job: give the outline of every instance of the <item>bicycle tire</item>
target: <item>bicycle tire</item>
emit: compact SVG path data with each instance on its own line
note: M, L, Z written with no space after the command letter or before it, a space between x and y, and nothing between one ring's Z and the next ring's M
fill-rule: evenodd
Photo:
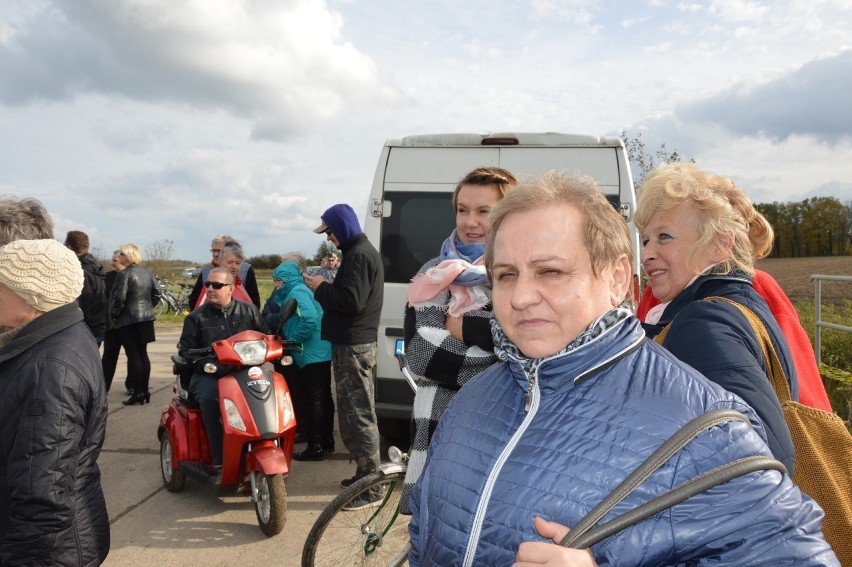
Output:
M399 505L405 473L404 468L400 467L390 471L380 470L357 481L338 495L323 511L308 534L302 553L302 567L335 567L355 565L370 566L397 566L406 564L410 545L408 534L409 516L399 513ZM359 495L376 488L384 489L385 499L376 507L347 511L343 510L344 506Z
M161 298L154 306L153 304L153 311L156 319L164 313L168 312L169 306L165 299Z

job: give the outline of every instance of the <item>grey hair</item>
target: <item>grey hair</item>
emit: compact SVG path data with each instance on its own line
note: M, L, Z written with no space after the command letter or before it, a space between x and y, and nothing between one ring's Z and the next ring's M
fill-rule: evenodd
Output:
M27 198L18 200L10 195L0 196L0 247L16 240L28 240L53 239L53 222L42 202L34 198Z
M229 254L233 254L239 257L241 261L245 261L245 256L243 251L241 247L237 245L232 242L231 245L227 245L222 249L220 257L224 261L225 256Z
M305 272L307 268L307 262L306 257L302 254L295 251L291 251L284 254L281 259L281 263L287 262L291 262L296 264L301 272Z

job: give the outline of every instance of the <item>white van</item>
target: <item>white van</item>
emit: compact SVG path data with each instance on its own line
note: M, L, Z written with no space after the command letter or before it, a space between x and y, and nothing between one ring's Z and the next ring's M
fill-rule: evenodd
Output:
M376 375L376 408L381 435L398 440L407 439L413 394L401 374L395 355L403 340L403 322L407 284L425 262L437 256L443 241L455 227L455 218L450 197L459 180L476 167L497 166L511 170L519 180L551 170L574 171L591 176L606 193L608 198L629 222L634 252L634 288L638 291L639 239L631 218L635 209L635 193L627 155L620 138L552 133L508 133L504 134L446 134L410 136L387 141L382 150L373 182L365 225L365 233L381 254L385 271L384 302L379 330Z

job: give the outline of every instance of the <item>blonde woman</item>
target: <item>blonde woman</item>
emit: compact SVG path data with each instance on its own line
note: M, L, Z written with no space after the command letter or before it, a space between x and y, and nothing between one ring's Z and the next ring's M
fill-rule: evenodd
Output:
M127 357L127 367L128 381L133 392L130 397L121 403L125 405L143 404L150 402L149 383L151 366L147 351L147 345L155 341L153 305L160 301L160 293L153 275L147 268L141 265L142 260L139 247L132 243L123 243L118 248L119 255L118 262L126 268L117 273L110 298L109 309L111 324Z

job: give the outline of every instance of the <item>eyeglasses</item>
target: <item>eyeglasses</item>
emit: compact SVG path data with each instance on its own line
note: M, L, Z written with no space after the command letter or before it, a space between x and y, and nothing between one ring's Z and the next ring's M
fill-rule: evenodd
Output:
M219 290L226 286L233 285L229 283L216 282L212 281L206 281L208 282L204 282L204 287L207 288L211 287L216 290Z
M222 249L212 249L211 247L210 252L213 253L221 253Z
M327 235L331 235L332 233L332 229L328 228L327 228L322 232Z

